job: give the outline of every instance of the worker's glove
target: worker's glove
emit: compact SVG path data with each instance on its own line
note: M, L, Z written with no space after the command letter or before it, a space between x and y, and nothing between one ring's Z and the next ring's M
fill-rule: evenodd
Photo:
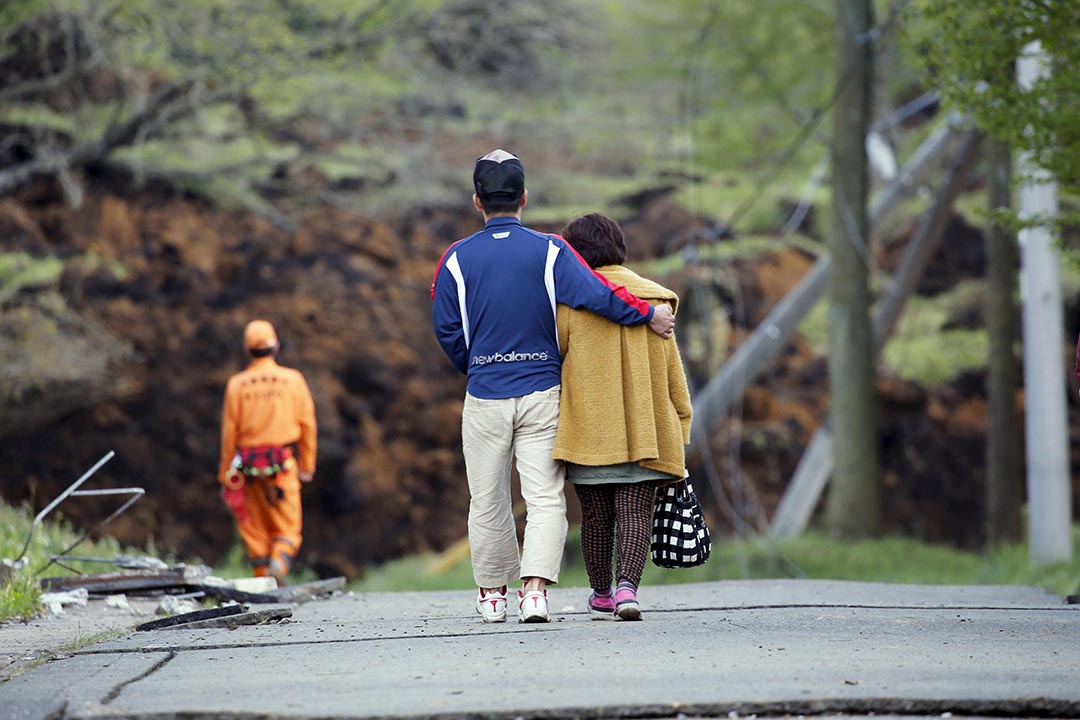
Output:
M232 471L226 478L222 485L222 497L224 501L236 518L237 522L242 523L246 522L248 518L244 505L245 493L244 487L245 483L243 475L238 472Z
M243 488L233 489L223 488L222 493L225 502L236 518L239 523L245 523L248 518L244 504L244 499L245 493Z

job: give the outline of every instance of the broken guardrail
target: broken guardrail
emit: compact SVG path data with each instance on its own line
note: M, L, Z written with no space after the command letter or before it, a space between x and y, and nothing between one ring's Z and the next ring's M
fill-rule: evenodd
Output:
M67 554L84 541L93 533L127 510L135 502L145 494L145 490L139 487L113 488L83 490L79 488L103 466L115 456L115 451L109 451L79 478L60 494L34 517L28 535L21 552L12 564L17 565L25 557L36 529L43 519L64 501L71 497L90 496L125 495L130 496L125 502L108 516L87 530L60 553L51 556L50 561L35 572L36 576L55 563L63 566L61 561L68 560Z

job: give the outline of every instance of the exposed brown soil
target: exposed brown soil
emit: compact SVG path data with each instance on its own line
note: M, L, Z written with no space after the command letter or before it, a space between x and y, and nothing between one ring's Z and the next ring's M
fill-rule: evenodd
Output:
M460 448L460 414L464 382L443 355L432 335L428 291L435 264L448 243L477 229L480 219L462 208L425 208L401 217L373 218L334 208L315 209L291 232L248 214L216 210L197 200L157 189L100 191L74 211L45 189L38 187L0 205L0 250L99 258L99 263L71 263L60 284L67 301L134 349L134 358L117 368L134 391L4 438L0 453L0 489L8 502L32 501L39 509L109 449L118 455L95 479L95 486L143 486L148 494L134 508L110 524L110 532L129 544L147 543L211 563L234 541L231 520L219 498L214 477L221 398L226 378L243 366L240 330L250 318L273 320L284 343L281 363L302 369L312 389L318 410L320 451L317 481L305 491L305 541L300 561L323 574L360 575L364 566L413 552L444 548L464 534L468 500ZM936 393L886 377L880 383L888 529L973 548L980 540L986 402L979 378L965 378ZM827 413L827 373L823 360L797 340L711 438L721 485L703 489L709 498L724 497L734 511L714 510L718 529L730 526L734 515L759 528L773 511L804 447ZM759 261L734 263L742 294L730 341L737 344L813 262L802 252L781 249ZM661 194L644 198L624 221L633 258L671 251L707 229L707 221L682 213ZM978 271L979 233L954 223L942 265L928 275L927 293ZM82 500L64 505L63 515L83 523L105 516L104 503ZM711 271L699 267L663 280L685 293ZM706 283L719 307L725 304L722 290ZM707 476L697 456L689 468L695 476Z

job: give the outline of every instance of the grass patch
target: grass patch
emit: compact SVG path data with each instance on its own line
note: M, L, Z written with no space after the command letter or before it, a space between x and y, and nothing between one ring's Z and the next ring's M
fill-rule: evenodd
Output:
M117 628L87 635L78 635L71 641L54 650L44 652L38 655L32 660L20 665L10 677L20 675L49 661L56 658L61 658L91 645L106 642L126 634L128 630L121 628Z
M15 571L4 581L0 569L0 621L13 618L30 618L42 610L40 581L42 577L64 577L78 572L92 574L116 571L111 563L72 561L63 563L67 568L54 564L43 572L53 556L68 548L82 534L55 510L36 527L26 551L26 566ZM21 554L29 536L34 514L27 506L13 507L0 500L0 558L15 560ZM114 537L84 540L71 553L83 557L114 558L121 555L158 557L171 564L178 562L158 550L152 543L145 549L124 548ZM213 575L227 579L249 577L253 573L238 535L229 551L213 568ZM290 576L289 583L302 583L318 579L313 570L297 567ZM100 641L96 636L78 640L83 645ZM191 564L201 564L197 558Z
M930 388L941 385L963 372L985 367L988 354L988 337L984 329L947 328L948 323L959 316L967 309L980 306L984 302L985 282L981 280L968 280L958 284L948 292L931 298L916 296L910 297L892 337L883 350L882 358L900 377Z
M944 384L962 372L985 368L989 351L987 333L982 330L955 329L921 337L910 337L900 343L887 345L883 352L883 360L895 370L899 377L916 382L922 386L931 388Z
M749 579L801 578L939 585L1019 585L1036 586L1062 596L1076 592L1080 576L1080 526L1074 527L1074 544L1078 549L1072 562L1040 567L1030 565L1026 544L1004 546L985 553L967 552L946 546L929 545L915 539L895 537L858 541L838 541L818 531L797 538L781 540L758 538L738 540L714 537L713 557L702 567L678 570L664 569L647 563L642 581L646 585ZM475 588L468 556L439 572L440 557L432 553L395 560L369 572L364 578L349 585L353 591L390 591L468 589ZM581 557L579 529L572 527L565 550L559 585L570 587L588 587L588 580Z
M213 565L213 574L218 577L229 579L248 577L252 575L251 565L248 560L244 546L238 534L236 534L228 552Z
M0 582L0 619L15 618L27 618L32 616L39 610L40 587L37 580L30 571L24 568L16 571L5 580Z

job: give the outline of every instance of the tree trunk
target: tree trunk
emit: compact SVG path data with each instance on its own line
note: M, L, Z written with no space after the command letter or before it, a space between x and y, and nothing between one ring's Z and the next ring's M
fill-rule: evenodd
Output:
M867 212L868 178L865 139L869 128L872 105L873 56L870 32L873 20L871 0L838 0L836 23L838 92L835 113L832 159L833 183L831 250L833 265L830 286L829 334L829 370L831 390L831 413L835 470L827 505L826 522L835 534L856 537L874 535L881 530L881 480L875 376L874 346L869 313L871 302L868 289L869 231Z
M890 336L906 302L933 256L938 252L953 203L967 179L978 156L979 138L975 131L969 131L963 145L952 162L946 182L941 187L933 204L920 221L905 250L897 269L875 307L872 324L876 358ZM773 516L770 534L780 537L802 534L833 469L833 443L827 423L815 432Z
M1016 396L1021 382L1016 343L1020 335L1020 318L1018 277L1019 249L1015 236L991 220L986 236L987 274L986 318L989 347L987 387L989 403L989 421L986 458L987 475L985 520L987 545L1021 541L1022 536L1021 511L1024 497L1023 430ZM987 147L990 210L1011 208L1011 152L1007 142L991 140Z

